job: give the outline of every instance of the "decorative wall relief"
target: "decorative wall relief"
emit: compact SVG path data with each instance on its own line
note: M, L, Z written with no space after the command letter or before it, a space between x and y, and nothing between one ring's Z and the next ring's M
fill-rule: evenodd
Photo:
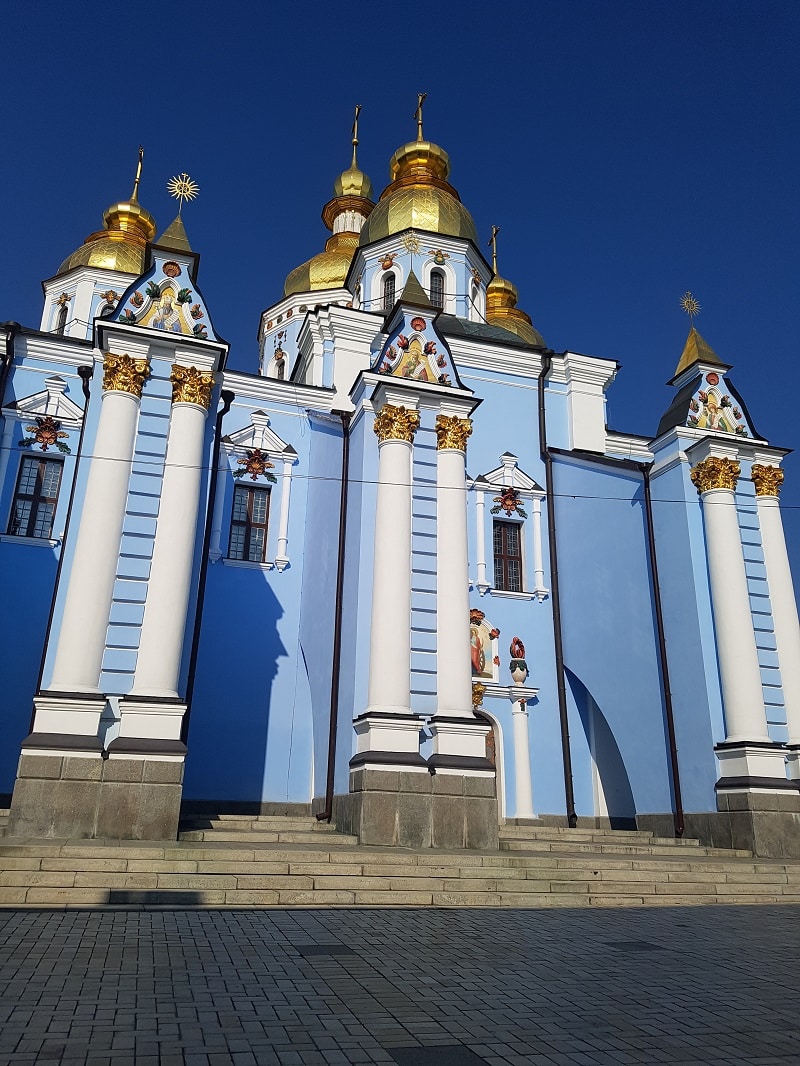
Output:
M519 492L511 487L501 489L500 495L493 497L495 505L490 510L491 514L497 514L502 510L509 516L516 514L523 519L527 518L527 513L523 507Z
M188 268L171 259L165 261L156 251L156 262L145 277L141 278L133 291L129 290L112 315L113 319L128 325L135 325L167 332L204 339L209 339L208 314L202 297L192 286L183 284L175 279L191 281Z
M52 446L56 447L62 453L69 454L71 450L63 441L69 434L61 430L61 423L50 416L36 417L34 425L29 425L24 428L31 436L22 439L19 443L20 448L28 448L38 444L42 451L46 451Z
M237 464L243 468L234 472L233 477L237 479L243 478L248 475L254 481L263 476L268 482L277 483L276 477L270 472L274 465L262 450L257 448L247 451L245 457L239 459Z
M720 386L720 376L715 372L709 372L702 383L707 387L697 389L689 402L689 409L686 424L694 428L732 433L748 438L751 434L742 410Z
M492 627L487 623L483 612L473 608L470 612L470 657L473 677L491 680L496 680L497 670L500 660L496 653L496 642L501 630Z
M373 365L373 369L379 373L414 380L452 386L456 374L446 343L436 331L431 322L417 312L403 312L401 321L393 330Z

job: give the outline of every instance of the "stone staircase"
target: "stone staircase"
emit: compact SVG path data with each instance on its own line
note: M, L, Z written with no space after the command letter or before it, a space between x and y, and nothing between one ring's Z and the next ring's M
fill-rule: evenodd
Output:
M747 852L701 847L697 841L660 838L644 832L560 828L512 824L502 827L499 852L455 852L364 846L311 818L280 816L220 816L187 825L176 842L124 842L0 839L0 907L248 907L341 906L543 907L674 905L712 903L800 903L800 861L757 859Z

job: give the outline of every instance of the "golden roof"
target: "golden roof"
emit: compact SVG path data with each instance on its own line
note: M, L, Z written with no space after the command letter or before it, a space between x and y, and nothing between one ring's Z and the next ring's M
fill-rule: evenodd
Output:
M448 181L450 162L447 153L439 146L420 137L415 141L405 144L396 151L390 161L391 183L384 191L361 231L360 244L364 245L410 228L469 239L477 244L477 236L473 220L461 202L457 191Z
M358 244L358 235L349 231L331 235L326 244L325 250L291 271L286 280L283 295L288 296L296 293L336 288L342 288Z
M545 341L533 325L530 316L516 306L518 298L518 289L509 281L496 275L487 287L486 298L486 321L490 324L498 326L511 332L529 344L541 347L545 347Z
M351 196L372 200L374 193L370 178L357 167L354 147L353 161L350 167L339 175L333 184L334 197Z
M689 332L682 354L675 372L675 377L696 363L709 363L722 366L726 366L719 357L692 325Z
M140 148L139 163L130 200L114 203L104 212L103 223L104 228L89 235L82 246L65 259L56 274L62 274L78 266L88 266L121 271L137 275L143 271L145 245L154 238L156 226L153 216L138 203L138 194L143 154Z

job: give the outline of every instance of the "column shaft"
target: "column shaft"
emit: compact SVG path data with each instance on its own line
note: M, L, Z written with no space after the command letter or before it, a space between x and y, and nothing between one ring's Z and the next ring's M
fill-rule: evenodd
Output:
M525 701L520 700L514 702L512 710L514 747L516 818L534 818L530 757L530 746L528 713Z
M199 404L176 402L172 408L160 505L134 684L132 693L141 696L177 697L193 564L203 461L206 409Z
M715 488L702 493L711 592L728 741L769 741L758 657L752 621L740 533L733 489Z
M410 714L410 644L412 503L411 482L412 442L391 438L380 441L375 529L368 699L368 711L402 714Z
M437 691L438 697L437 714L463 717L472 714L472 686L469 653L469 592L465 460L465 452L454 448L440 448L437 453Z
M138 395L128 391L109 390L103 393L99 422L88 475L85 497L73 556L49 689L53 691L97 693L118 561L140 402Z

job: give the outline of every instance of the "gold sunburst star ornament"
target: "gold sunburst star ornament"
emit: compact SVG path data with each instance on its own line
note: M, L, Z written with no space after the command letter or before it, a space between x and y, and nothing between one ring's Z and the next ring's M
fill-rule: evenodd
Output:
M193 200L198 194L200 190L196 182L185 172L168 180L167 189L171 196L179 201L179 213L180 214L183 202Z
M693 325L693 318L700 313L701 307L698 301L688 289L680 299L680 305L690 318L690 321Z

